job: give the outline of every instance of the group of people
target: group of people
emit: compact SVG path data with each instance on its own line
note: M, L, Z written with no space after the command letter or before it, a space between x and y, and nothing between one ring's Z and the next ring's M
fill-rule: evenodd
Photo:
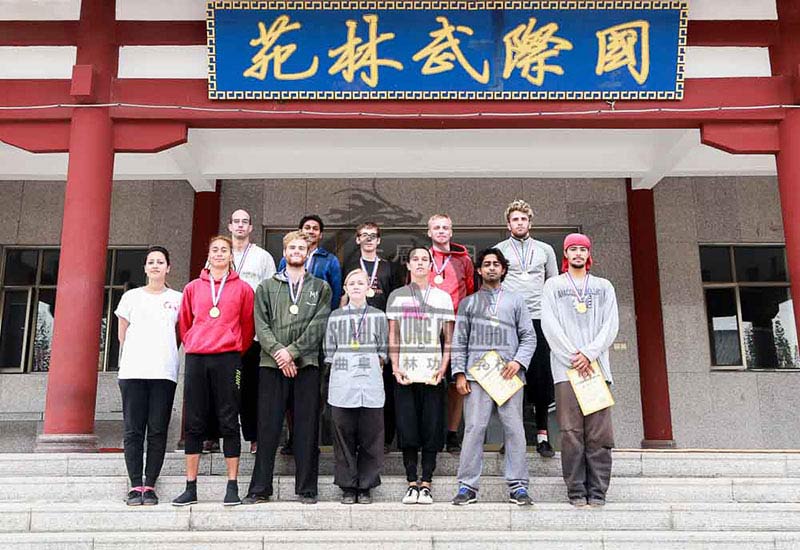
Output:
M516 199L505 211L510 238L479 253L474 264L465 247L453 242L452 220L441 213L428 219L429 246L411 245L404 268L378 255L381 233L377 223L361 223L354 233L361 255L343 271L336 255L320 246L325 223L316 215L307 215L283 240L283 256L277 268L271 254L250 241L253 224L247 211L235 210L228 226L231 235L211 238L206 268L179 293L166 286L170 255L162 246L148 249L145 262L146 286L125 292L117 309L121 349L119 381L123 402L125 456L131 487L126 499L129 505L157 505L155 486L164 458L168 425L177 381L180 343L185 350L184 413L186 488L171 504L183 507L197 502L197 474L204 441L221 435L228 479L223 505L260 504L272 497L275 460L285 421L290 433L287 452L295 456L295 492L306 505L318 502L320 408L328 409L335 457L334 483L342 489L342 504L371 503L371 490L380 485L385 453L396 435L408 482L403 504L433 504L432 485L438 451L460 452L459 487L452 504L470 504L478 499L485 433L495 408L504 430L505 473L510 502L529 506L527 453L522 411L526 395L534 404L537 433L536 450L544 457L555 456L547 434L548 409L554 398L561 435L561 461L570 503L578 507L603 505L610 478L613 435L609 408L584 416L567 375L569 368L588 378L598 369L609 385L612 381L608 353L619 328L616 299L612 283L590 274L592 245L587 235L571 234L564 241L561 275L553 248L530 235L533 212L526 202ZM470 372L490 351L502 357L501 377L528 383L500 405ZM252 478L242 500L237 483L241 447L240 430L256 455ZM463 442L457 435L463 418Z

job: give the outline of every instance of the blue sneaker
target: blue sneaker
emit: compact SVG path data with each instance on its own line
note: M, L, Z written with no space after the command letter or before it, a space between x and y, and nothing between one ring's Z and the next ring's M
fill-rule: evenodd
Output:
M453 505L466 505L471 504L477 502L477 496L476 492L466 487L462 486L459 490L455 497L451 501Z
M509 498L509 502L522 506L528 506L533 504L532 500L528 493L526 488L522 487L511 492Z

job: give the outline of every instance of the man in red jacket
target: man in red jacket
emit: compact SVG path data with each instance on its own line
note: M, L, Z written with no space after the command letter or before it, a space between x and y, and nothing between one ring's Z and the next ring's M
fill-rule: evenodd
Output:
M428 235L431 239L432 269L429 275L429 282L435 287L448 292L453 303L453 308L456 313L461 300L475 291L474 279L475 275L474 265L465 246L452 242L453 231L451 218L445 214L435 214L428 219ZM460 443L457 433L462 417L463 396L459 394L448 369L448 384L447 417L448 431L446 443L446 451L455 453L460 451Z

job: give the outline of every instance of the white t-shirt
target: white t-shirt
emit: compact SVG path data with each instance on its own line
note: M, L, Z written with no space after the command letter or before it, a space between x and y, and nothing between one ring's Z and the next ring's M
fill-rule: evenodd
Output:
M274 260L271 254L267 251L255 244L251 243L248 249L241 251L234 251L234 264L239 277L250 285L255 291L262 281L271 277L275 274L276 268ZM244 257L244 265L241 264Z
M159 294L151 294L142 287L127 291L123 295L115 312L118 317L130 322L120 356L118 378L123 379L167 379L177 382L179 366L179 360L175 326L178 318L183 293L168 289Z

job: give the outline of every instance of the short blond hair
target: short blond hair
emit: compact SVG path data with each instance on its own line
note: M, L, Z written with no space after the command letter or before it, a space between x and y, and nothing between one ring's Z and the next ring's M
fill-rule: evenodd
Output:
M452 220L449 215L441 213L437 213L435 214L434 214L429 218L427 223L427 227L430 227L432 221L439 218L446 219L450 222L452 227Z
M289 243L293 241L298 239L303 240L307 242L307 240L303 233L299 231L293 231L286 234L283 238L283 247L285 250Z
M514 211L518 211L528 216L530 222L532 225L533 216L533 212L529 204L525 201L521 199L516 199L508 205L505 211L505 215L507 222L510 222L510 216Z

